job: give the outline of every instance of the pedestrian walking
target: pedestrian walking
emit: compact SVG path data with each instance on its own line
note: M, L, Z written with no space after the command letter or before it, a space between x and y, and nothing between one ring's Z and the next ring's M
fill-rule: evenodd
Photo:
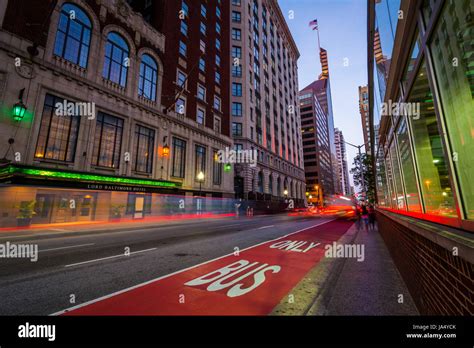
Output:
M375 210L373 205L369 205L368 213L369 219L369 226L372 231L375 231L375 225L376 217Z
M357 230L360 231L361 227L361 222L362 224L361 217L361 207L357 205L356 205L355 209L356 217Z
M368 232L369 218L369 213L366 205L365 204L362 206L362 210L361 212L363 224L366 232Z

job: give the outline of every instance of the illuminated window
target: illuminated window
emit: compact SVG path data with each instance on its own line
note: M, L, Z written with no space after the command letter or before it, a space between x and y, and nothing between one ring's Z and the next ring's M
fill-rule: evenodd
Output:
M65 100L47 93L45 100L42 115L39 135L35 153L35 158L42 159L48 159L69 162L73 162L76 149L80 119L80 115L60 116L56 115L56 103L65 103Z

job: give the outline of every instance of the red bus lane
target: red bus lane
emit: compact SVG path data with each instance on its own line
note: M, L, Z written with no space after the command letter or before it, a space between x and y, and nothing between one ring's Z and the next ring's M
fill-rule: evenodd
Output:
M351 226L352 222L335 220L320 225L308 228L292 234L245 249L237 255L232 254L213 261L195 266L84 304L56 314L71 315L267 315L324 256L324 246L338 240Z

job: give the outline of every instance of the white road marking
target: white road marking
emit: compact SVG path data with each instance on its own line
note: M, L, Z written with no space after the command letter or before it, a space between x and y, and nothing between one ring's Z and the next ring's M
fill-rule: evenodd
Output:
M129 291L152 283L172 276L189 270L203 265L210 263L229 256L234 255L234 251L230 253L213 259L212 259L196 265L191 266L151 280L129 287L125 289L121 290L115 292L77 305L51 314L49 315L54 316L60 315L73 310L92 304ZM240 250L240 252L254 248L261 245L285 238L291 235L313 228L335 220L337 219L334 218L300 230L292 232L280 237L278 237L272 240L262 242L257 244Z
M51 251L56 250L72 248L80 247L85 246L95 245L95 243L86 243L88 244L84 244L69 246L55 248L45 249L39 250L39 252Z
M265 226L258 228L258 230L268 228L274 227L274 225L267 225L269 226Z
M100 261L114 258L121 257L130 255L144 252L158 249L156 248L152 248L148 249L138 251L132 252L131 252L127 255L125 253L117 255L107 257L103 258L95 259L81 262L67 265L63 266L65 267L71 267L84 264Z

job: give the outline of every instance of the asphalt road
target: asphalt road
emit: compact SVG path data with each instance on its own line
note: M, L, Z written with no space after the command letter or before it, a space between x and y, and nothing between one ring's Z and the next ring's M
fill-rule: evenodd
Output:
M115 292L213 259L234 252L236 248L243 249L324 222L324 219L278 215L246 218L205 219L162 224L156 226L123 231L110 231L82 234L71 233L60 236L44 236L20 238L0 237L0 243L38 243L39 257L37 262L32 262L28 259L0 259L0 315L47 315ZM75 297L75 302L71 302L71 297Z

